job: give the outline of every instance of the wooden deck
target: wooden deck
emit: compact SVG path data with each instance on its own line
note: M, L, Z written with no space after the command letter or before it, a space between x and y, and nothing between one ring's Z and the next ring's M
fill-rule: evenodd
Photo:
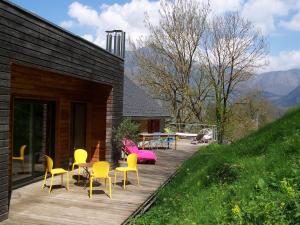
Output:
M9 218L1 223L6 225L17 224L44 224L54 224L58 225L63 224L120 224L125 220L159 187L172 175L181 163L192 155L196 151L199 146L183 145L179 144L176 151L170 150L157 150L158 162L154 165L147 164L145 165L139 164L140 186L136 186L135 174L129 174L129 183L126 190L123 190L121 185L122 177L120 173L117 179L117 185L114 187L111 200L103 191L93 192L93 198L89 200L88 193L88 189L77 185L75 180L71 178L70 185L70 191L68 192L63 188L59 187L55 188L49 196L47 187L41 192L41 181L13 191L11 200ZM60 184L60 177L56 177L56 184ZM103 190L103 184L98 188Z

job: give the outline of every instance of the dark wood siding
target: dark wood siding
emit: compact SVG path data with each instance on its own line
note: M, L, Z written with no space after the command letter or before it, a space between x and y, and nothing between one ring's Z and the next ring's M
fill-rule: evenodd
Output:
M10 176L11 161L9 135L11 99L10 93L11 65L24 65L52 72L103 84L112 87L108 98L106 124L105 134L106 134L105 146L106 150L105 152L106 160L111 160L115 157L112 153L111 138L112 127L117 125L122 117L123 87L123 78L124 64L123 60L90 43L55 26L5 1L0 1L0 104L0 220L7 218L8 204L8 197L10 189ZM98 147L101 148L101 142Z

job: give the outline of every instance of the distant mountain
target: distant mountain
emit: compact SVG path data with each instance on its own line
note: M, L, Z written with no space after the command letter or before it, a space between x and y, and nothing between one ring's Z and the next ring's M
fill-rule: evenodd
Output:
M275 71L263 73L257 75L250 81L249 82L248 86L262 90L262 91L281 96L287 95L288 94L294 89L300 85L300 69L291 69L293 70L281 71Z
M293 69L285 71L274 71L258 74L248 81L241 83L233 94L234 98L238 98L246 94L251 90L259 90L262 92L262 96L272 102L276 105L280 107L290 107L295 105L300 104L300 69ZM137 82L137 72L138 68L136 65L136 60L134 55L132 51L127 51L125 57L125 73L129 78L135 82ZM146 51L148 50L143 48L139 51Z
M291 107L300 104L300 85L297 87L292 91L288 94L282 97L277 101L277 105L281 106L282 107Z
M274 103L279 100L282 96L277 94L275 94L271 92L265 91L263 91L261 92L262 96L263 97L271 101L271 102L275 102Z

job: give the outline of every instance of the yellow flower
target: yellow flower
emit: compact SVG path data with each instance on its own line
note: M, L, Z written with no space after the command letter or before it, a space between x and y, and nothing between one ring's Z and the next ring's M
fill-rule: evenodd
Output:
M235 215L240 216L240 211L241 213L240 207L237 205L235 205L233 209L232 207L232 213Z

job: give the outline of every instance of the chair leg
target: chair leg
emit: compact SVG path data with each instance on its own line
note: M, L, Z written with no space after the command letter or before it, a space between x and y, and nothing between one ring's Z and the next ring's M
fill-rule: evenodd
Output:
M72 172L74 172L74 167L75 165L73 163L72 168Z
M47 169L44 176L44 180L42 186L42 191L44 188L46 183L47 175Z
M90 177L90 190L89 197L92 198L92 191L93 185L92 187L93 179L94 178Z
M123 188L125 191L126 185L126 171L124 171L124 181Z
M50 185L49 191L49 195L51 193L52 187L54 177L53 173L52 175Z
M111 177L108 178L109 184L109 197L111 198L112 197L111 194Z
M65 174L61 174L61 186L63 186L63 175Z
M136 170L136 173L138 185L138 187L140 183L139 182L138 170Z
M69 190L69 173L67 171L66 175L67 177L66 176L67 187L68 192Z

